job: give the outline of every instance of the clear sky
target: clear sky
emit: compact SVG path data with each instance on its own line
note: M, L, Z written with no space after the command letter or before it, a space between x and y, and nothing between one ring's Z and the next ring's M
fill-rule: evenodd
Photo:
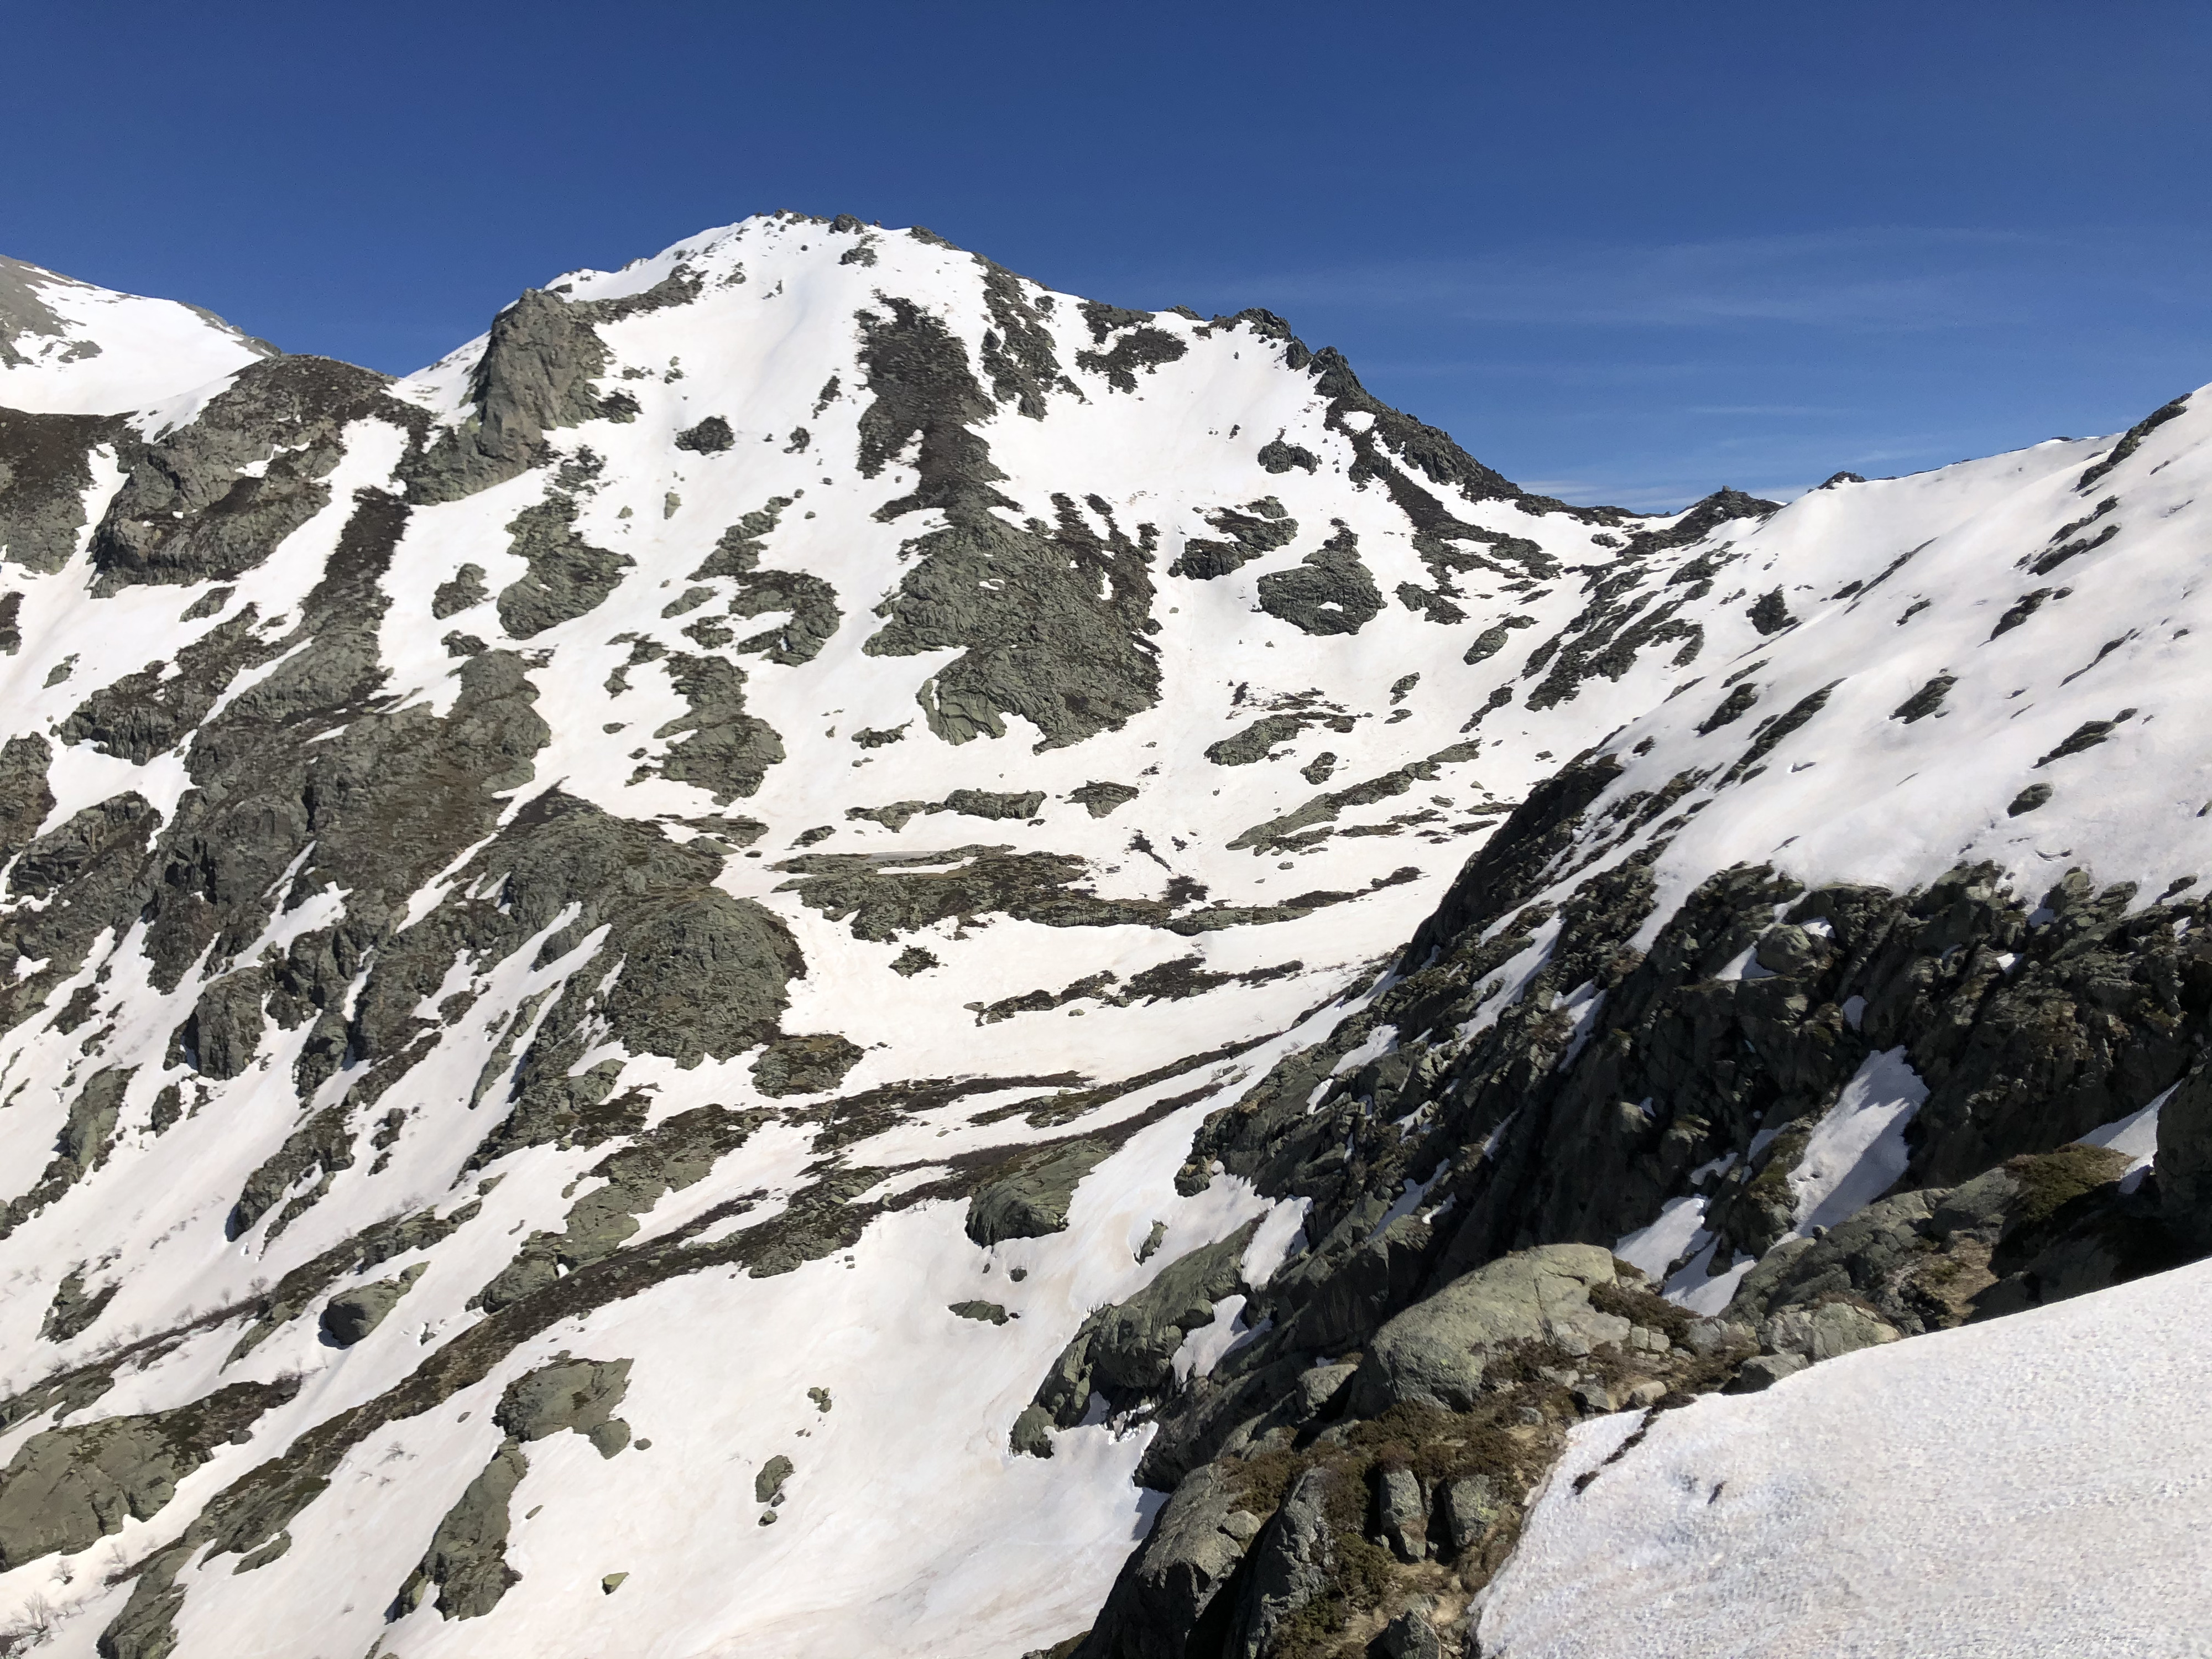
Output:
M520 289L578 265L617 265L751 212L783 207L929 227L1044 283L1128 306L1277 310L1313 345L1338 344L1378 395L1443 426L1509 477L1578 500L1673 507L1721 483L1784 495L1842 469L1887 475L2067 434L2112 431L2212 374L2212 6L2204 0L1889 0L1419 4L688 3L61 3L0 0L0 250L104 284L203 303L282 346L405 372L469 337Z

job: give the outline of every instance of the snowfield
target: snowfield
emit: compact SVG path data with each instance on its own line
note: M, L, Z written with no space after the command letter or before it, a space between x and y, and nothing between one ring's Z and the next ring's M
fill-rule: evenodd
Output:
M2045 1309L1844 1355L1747 1397L1708 1397L1678 1411L1602 1419L1579 1429L1530 1514L1518 1551L1483 1597L1477 1633L1481 1659L1843 1659L1911 1654L1920 1659L2016 1659L2071 1653L2163 1659L2212 1652L2203 1620L2212 1577L2212 1424L2185 1407L2205 1364L2212 1266L2199 1264Z

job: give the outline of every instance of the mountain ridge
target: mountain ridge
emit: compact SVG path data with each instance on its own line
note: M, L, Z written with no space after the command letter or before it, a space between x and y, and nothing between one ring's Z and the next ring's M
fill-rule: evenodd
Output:
M924 1650L1014 1652L1094 1620L1089 1653L1437 1638L1487 1582L1536 1494L1539 1452L1647 1386L1686 1407L1704 1391L2187 1259L2200 1241L2205 975L2193 944L2202 741L2186 728L2202 416L2179 398L2116 441L2078 440L1893 481L1837 483L1784 507L1724 490L1668 519L1522 494L1262 312L1206 320L1059 295L927 234L793 216L747 222L529 292L489 331L413 377L281 356L131 415L0 412L0 670L17 714L0 755L1 906L18 967L0 997L0 1134L35 1177L10 1197L0 1584L111 1656L272 1650L322 1627L396 1656L589 1650L648 1631L668 1652L840 1651L896 1627ZM1398 1324L1526 1252L1606 1246L1508 1386L1437 1395ZM1441 1537L1462 1503L1449 1578L1358 1492L1413 1503ZM2062 1151L2149 1111L2159 1167ZM1479 1477L1421 1449L1533 1428ZM1966 1277L1893 1279L1909 1238ZM1386 1435L1421 1417L1410 1500ZM81 1494L45 1472L88 1457L104 1474Z

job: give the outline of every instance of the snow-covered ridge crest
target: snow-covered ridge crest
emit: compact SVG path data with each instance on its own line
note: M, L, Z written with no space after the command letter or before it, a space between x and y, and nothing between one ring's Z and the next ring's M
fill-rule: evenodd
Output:
M1663 520L1528 496L1267 317L1135 312L1050 291L924 233L780 214L525 294L479 340L400 382L317 358L250 362L156 419L8 416L48 459L0 490L0 1139L22 1176L4 1194L0 1497L0 1593L118 1654L291 1652L302 1633L379 1653L842 1652L886 1638L918 1652L1024 1651L1086 1624L1158 1500L1131 1486L1212 1455L1176 1413L1347 1352L1501 1212L1480 1188L1542 1125L1496 1113L1450 1147L1445 1097L1494 1044L1521 1041L1570 1087L1607 1064L1631 951L1662 957L1718 872L1765 866L1727 896L1728 954L1686 978L1773 998L1783 883L1929 886L1963 858L1994 866L1972 904L2039 870L2161 882L2189 867L2181 836L2128 828L2178 787L2130 746L2183 721L2206 418L2191 403L2128 435L1766 503L1727 492ZM1606 1196L1610 1238L1683 1197L1673 1147ZM92 1443L111 1447L98 1502L10 1500ZM1420 1000L1460 969L1526 989L1451 1013ZM1892 776L1943 764L1963 720L1980 758L1944 793ZM1237 1139L1278 1099L1305 1146ZM2120 639L2106 578L2156 596ZM1640 1089L1588 1141L1663 1115Z
M273 348L243 333L212 313L179 302L113 292L0 255L0 407L45 413L111 414L138 409L219 379L273 352Z

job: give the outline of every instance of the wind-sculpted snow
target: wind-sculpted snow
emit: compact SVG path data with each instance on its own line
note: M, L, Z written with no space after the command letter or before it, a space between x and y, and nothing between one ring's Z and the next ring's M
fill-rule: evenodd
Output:
M1714 1307L1895 1180L1948 1185L2136 1112L2188 1066L2196 911L2134 902L2197 873L2212 732L2193 719L2209 417L2185 402L2120 441L2064 441L1909 479L1839 483L1784 508L1725 490L1675 520L1570 507L1521 492L1264 314L1141 313L1049 292L934 236L780 215L526 295L479 340L403 381L310 357L201 359L119 332L102 356L145 357L145 409L0 414L0 1142L16 1176L0 1198L0 1521L77 1431L103 1424L109 1485L0 1542L5 1607L50 1613L59 1652L359 1654L1024 1652L1090 1626L1166 1485L1249 1440L1427 1284L1531 1243L1603 1241ZM2031 1077L1990 1022L2017 963L2016 994L2105 999L2106 1063ZM1718 1006L1787 1060L1711 1069ZM519 1406L573 1376L597 1404L558 1424ZM1940 1022L1985 1034L1990 1059L1929 1058ZM2151 989L2092 993L2091 945ZM2162 972L2175 1029L2145 1036ZM252 1384L251 1421L203 1419Z

